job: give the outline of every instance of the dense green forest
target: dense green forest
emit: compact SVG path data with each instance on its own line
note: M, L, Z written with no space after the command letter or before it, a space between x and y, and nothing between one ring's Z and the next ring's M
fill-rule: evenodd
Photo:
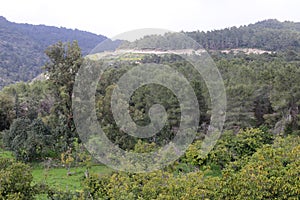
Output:
M260 54L251 54L215 51L210 54L223 78L227 99L226 119L223 132L213 149L203 157L202 146L211 122L212 104L204 78L194 70L192 65L179 55L168 53L163 54L126 52L120 56L106 57L102 60L92 59L94 55L83 57L79 42L75 41L71 43L57 42L48 47L45 51L48 61L44 67L49 79L35 81L28 83L22 82L5 86L0 92L0 129L1 133L0 170L0 199L163 199L299 199L300 187L300 55L297 51L293 37L298 34L298 24L288 22L280 23L274 20L270 20L238 28L238 31L254 29L262 30L277 29L281 32L290 31L296 34L282 40L289 41L285 47L268 41L269 47L262 48L277 52ZM106 168L86 150L76 130L73 113L72 98L77 96L73 92L77 71L86 64L100 66L106 64L110 67L102 74L96 87L95 102L97 119L108 138L124 150L135 153L155 152L174 139L181 121L180 102L170 89L157 84L149 84L138 88L130 98L128 111L135 124L145 126L151 122L148 113L152 105L159 104L163 106L167 114L167 121L163 128L154 136L140 139L127 134L125 130L118 126L112 113L111 100L113 92L120 77L128 71L138 66L150 64L169 66L185 76L194 91L199 105L199 122L195 139L185 152L173 163L158 170L147 173L132 173L118 171ZM167 43L163 43L160 36L150 36L136 42L123 44L122 48L150 48L157 48L156 44L167 49L187 49L192 47L187 41L176 40L178 35L165 35ZM228 31L233 35L236 28L220 31L220 35L230 40L231 36L225 36L221 31ZM208 46L212 49L234 48L243 46L227 46L229 42L223 47ZM250 41L252 37L259 38L249 33L243 36L245 41ZM138 74L134 74L134 81L143 78ZM61 185L55 185L62 179L67 180ZM260 48L248 42L247 47ZM209 31L204 37L212 37ZM92 71L93 78L99 76ZM144 167L137 164L137 170ZM56 177L50 173L57 172ZM260 36L265 39L270 36ZM170 73L169 79L174 79Z

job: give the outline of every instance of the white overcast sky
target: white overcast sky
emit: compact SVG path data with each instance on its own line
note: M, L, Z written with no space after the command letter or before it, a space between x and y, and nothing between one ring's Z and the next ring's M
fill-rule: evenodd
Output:
M145 28L160 28L174 31L211 30L235 26L245 25L266 19L275 18L281 21L287 20L300 22L300 0L179 0L86 0L82 1L56 0L1 0L0 7L0 14L10 21L21 23L38 24L42 24L83 30L112 37L120 33L134 29Z

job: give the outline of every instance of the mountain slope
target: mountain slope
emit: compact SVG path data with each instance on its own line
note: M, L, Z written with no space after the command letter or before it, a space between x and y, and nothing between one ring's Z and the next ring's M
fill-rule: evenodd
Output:
M83 31L48 26L42 25L38 25L20 24L7 21L5 18L0 16L0 88L6 85L20 80L25 81L30 80L38 75L41 71L41 66L45 64L47 58L44 52L47 47L59 41L64 41L62 42L77 40L81 48L84 55L88 54L96 45L106 39L107 37Z

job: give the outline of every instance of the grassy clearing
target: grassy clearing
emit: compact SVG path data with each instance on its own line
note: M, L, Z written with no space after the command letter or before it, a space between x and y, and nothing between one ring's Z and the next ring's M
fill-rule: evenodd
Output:
M67 169L65 168L52 168L48 170L46 169L33 169L33 183L41 183L39 182L45 183L54 188L58 188L64 190L69 190L73 191L82 189L81 188L81 181L82 181L84 177L85 167L78 167L74 168L71 168L71 173L75 173L70 176L67 175ZM95 173L102 174L109 174L113 170L103 165L98 165L92 167L89 172L91 174Z
M84 177L85 167L77 167L71 168L72 175L70 176L67 175L67 169L65 168L52 168L48 169L41 167L43 166L39 163L32 163L31 166L32 166L33 184L40 183L45 183L53 188L56 188L64 190L69 190L73 191L82 189L81 188L81 181L82 181ZM89 171L90 174L96 173L101 174L109 174L113 170L103 165L93 165ZM0 158L8 158L15 159L13 154L11 151L7 151L1 148L0 149Z
M4 149L0 148L0 158L10 158L14 159L14 156L12 152L10 151L2 150Z

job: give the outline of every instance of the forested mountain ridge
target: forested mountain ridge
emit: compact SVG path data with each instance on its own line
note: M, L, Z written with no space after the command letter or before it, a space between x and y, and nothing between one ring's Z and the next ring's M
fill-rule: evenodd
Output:
M59 28L50 26L40 25L21 24L10 22L3 17L0 16L0 88L11 83L19 81L26 81L32 79L41 73L41 68L46 62L47 58L44 52L47 47L59 41L65 42L70 41L77 40L82 50L83 55L87 54L99 43L106 39L106 37L102 35L97 35L89 32L64 28Z
M279 51L292 50L296 51L300 50L300 23L290 22L287 21L281 22L275 19L269 19L252 24L238 27L234 27L204 32L205 31L181 32L184 34L188 35L201 45L205 50L221 50L244 49L252 49L268 51ZM178 37L170 33L166 33L163 37L159 35L145 36L144 38L137 40L132 43L125 43L120 47L124 49L134 47L140 49L170 50L191 48L191 44L187 41L183 40L178 43Z
M269 19L245 26L226 28L221 30L217 30L205 32L196 31L190 32L186 32L186 34L194 39L199 43L206 49L213 50L218 50L240 48L253 48L271 51L294 50L300 50L300 23L290 22L289 21L281 22L275 19Z

